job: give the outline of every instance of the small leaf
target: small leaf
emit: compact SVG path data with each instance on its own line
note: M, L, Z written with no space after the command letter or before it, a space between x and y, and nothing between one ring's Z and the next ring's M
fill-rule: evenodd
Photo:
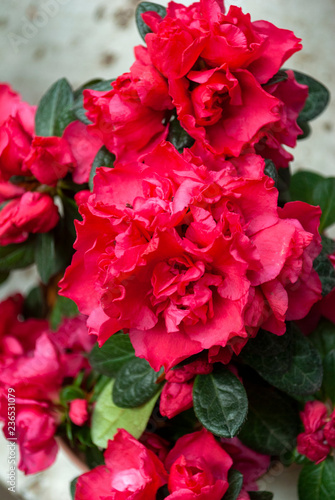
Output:
M30 237L26 242L18 244L12 244L5 246L0 246L0 272L7 272L16 269L20 269L29 266L34 263L35 239Z
M242 358L264 378L267 382L281 390L290 394L299 395L313 394L320 389L322 381L322 362L318 352L307 338L301 334L297 328L288 323L286 334L280 337L276 337L271 333L263 331L259 332L255 339L250 340L245 348L242 352ZM266 346L269 346L268 351Z
M167 139L167 141L171 142L176 149L181 153L183 152L184 148L189 148L193 145L195 141L186 131L181 125L178 119L174 118L169 125L169 133Z
M125 363L135 359L135 352L128 335L121 333L116 333L109 338L101 347L96 343L89 356L90 363L93 369L102 374L113 378Z
M309 90L309 94L304 107L299 116L299 121L306 122L314 119L324 111L328 104L330 96L329 92L325 86L310 76L300 72L294 71L295 77L298 83L308 86Z
M111 396L114 380L107 384L97 400L92 417L92 425L91 430L93 442L96 446L106 448L108 440L113 438L118 429L122 428L126 430L137 439L142 435L146 427L156 402L159 396L159 392L152 399L145 404L139 407L130 409L119 408L113 402Z
M62 135L64 123L62 123L64 113L67 113L72 106L73 102L73 93L70 85L66 79L62 78L53 84L44 95L41 100L38 107L35 118L35 135L45 137L54 136L60 136Z
M72 500L75 500L75 497L76 485L79 478L79 476L78 476L71 481L70 486L70 492Z
M250 499L251 500L272 500L274 497L273 493L265 491L250 491L252 492L248 492Z
M218 436L223 437L233 437L235 436L245 420L248 408L248 402L245 390L238 378L225 368L224 367L207 375L198 375L195 380L193 391L194 410L199 420L209 431Z
M308 122L304 122L300 120L297 120L297 125L301 128L302 132L300 135L298 135L297 139L300 140L307 138L311 133L311 127Z
M50 278L60 270L58 267L56 260L56 254L54 234L51 232L46 233L42 233L37 235L36 240L35 255L35 259L37 267L41 280L44 284L48 283Z
M145 24L142 18L142 14L146 12L152 11L157 12L163 19L166 15L166 8L163 6L155 3L149 2L142 2L136 7L135 17L138 30L141 36L145 41L145 35L152 32L150 28Z
M306 171L300 171L293 175L291 180L290 191L292 200L299 200L314 205L319 205L322 211L319 231L322 233L326 228L335 223L335 177L330 177L326 178L318 174Z
M115 404L120 407L125 408L132 408L140 406L152 398L161 387L163 385L156 383L159 374L152 369L148 362L144 359L139 358L135 358L123 365L117 375L114 383L112 396Z
M272 160L267 159L266 158L265 163L264 173L275 181L275 185L277 185L278 179L278 174L277 169L275 165Z
M243 482L243 474L242 474L238 471L234 469L230 469L228 473L228 481L229 485L228 489L224 495L222 499L223 500L235 500L237 499L242 488Z
M85 392L81 389L80 388L73 385L69 386L67 386L62 389L60 393L60 402L65 406L70 402L76 399L85 399Z
M335 484L335 463L333 458L329 457L319 464L309 464L304 466L299 477L298 488L299 500L334 500Z
M317 256L313 263L313 267L318 274L322 285L322 295L324 296L331 292L335 286L335 270L333 265L329 258L329 255L334 252L335 248L333 240L330 239L323 236L322 239L322 249L321 253Z
M238 436L245 445L261 453L272 455L279 455L293 449L296 444L296 437L299 431L299 422L298 413L292 403L290 398L286 397L270 387L262 387L258 386L247 386L247 393L249 401L249 410L247 419Z
M93 447L88 447L85 451L85 457L87 466L91 469L92 469L100 465L104 465L105 462L104 459L103 453L95 446L91 446Z
M58 295L50 317L50 326L53 331L57 330L64 317L76 317L79 313L77 305L69 298Z
M89 179L89 186L91 191L93 191L93 179L95 175L96 171L96 169L102 166L110 168L113 168L115 159L115 155L108 150L105 146L102 146L101 148L96 155L91 168Z
M107 80L95 79L85 83L79 88L74 92L74 102L71 110L75 117L82 122L88 125L92 123L86 116L87 110L83 106L84 97L83 96L83 90L87 89L107 92L113 89L111 85L114 80Z
M5 272L0 272L0 284L4 283L7 279L9 276L9 272L3 271Z
M322 387L325 398L329 398L335 405L335 349L331 350L325 357L323 361L323 369L324 373Z

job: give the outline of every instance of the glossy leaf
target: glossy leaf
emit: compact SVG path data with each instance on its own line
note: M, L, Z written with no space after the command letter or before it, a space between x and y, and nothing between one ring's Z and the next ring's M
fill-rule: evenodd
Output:
M76 317L79 313L77 305L69 298L58 295L52 311L50 317L50 325L52 330L56 330L62 321L64 317Z
M228 489L224 495L222 499L223 500L235 500L237 499L242 488L243 482L243 474L242 474L238 471L234 469L230 469L228 473L228 481L229 485Z
M332 240L323 236L322 239L322 251L314 261L313 266L319 276L322 286L322 295L324 296L331 292L335 285L335 270L333 265L329 258L330 254L334 253L335 249L335 242Z
M51 232L46 233L42 233L37 235L36 239L35 256L35 260L37 267L41 280L45 284L47 284L50 278L60 270L59 265L56 258L56 251L54 234Z
M221 368L207 375L198 375L195 380L193 391L194 410L198 418L204 427L214 434L221 437L231 437L235 436L242 425L246 417L248 409L248 402L245 390L238 378L225 368Z
M318 326L309 337L312 342L317 349L323 359L330 351L335 350L335 325L331 322L324 319L318 325Z
M296 437L299 431L299 423L298 412L290 399L286 397L270 387L252 386L247 387L249 405L249 410L247 419L238 436L245 445L261 453L272 455L279 455L293 449L296 443Z
M72 108L72 112L76 118L87 125L93 123L87 118L86 114L87 110L83 106L84 97L83 96L83 92L85 89L89 89L93 90L107 92L113 89L111 85L114 80L108 80L94 79L86 83L76 90L74 94L74 102Z
M177 150L181 153L183 152L184 148L189 148L193 145L195 141L186 131L181 125L178 119L176 117L169 123L169 133L167 139L167 141L171 142Z
M64 129L64 113L68 113L72 106L73 102L73 93L70 85L66 79L62 78L54 83L43 96L38 107L35 118L35 134L38 136L50 137L48 136L61 136Z
M309 93L305 105L303 109L299 115L299 120L303 122L309 121L314 119L324 111L328 104L330 97L328 89L321 83L316 80L310 76L300 72L294 71L295 79L301 84L307 85L309 89Z
M301 171L293 175L291 179L290 192L292 200L300 200L315 206L319 205L322 211L319 230L321 234L326 228L335 223L335 177L330 177L326 178L313 172Z
M30 237L26 242L18 244L12 244L5 246L0 246L0 271L5 273L12 270L24 268L34 263L35 243L35 239Z
M331 457L318 464L309 464L304 466L299 477L298 488L299 500L334 500L335 488L335 460Z
M142 435L146 427L158 397L159 393L155 395L152 399L142 406L135 408L127 409L118 407L113 403L111 395L114 381L112 380L105 387L98 398L93 413L91 430L93 442L96 446L106 448L108 440L113 438L119 428L125 429L137 439Z
M270 80L269 79L265 85L264 83L264 86L273 85L279 83L288 79L288 75L286 71L284 70L279 70Z
M68 403L76 399L84 399L85 397L85 392L81 389L80 388L73 385L69 386L67 386L63 388L60 392L60 400L62 404L66 406L67 404Z
M124 364L135 359L135 352L128 335L121 333L116 333L109 338L100 348L96 343L89 356L90 363L93 369L102 374L110 377L114 377Z
M163 6L155 3L149 2L140 2L136 9L135 18L138 30L143 40L145 40L145 35L152 32L148 26L144 22L142 18L142 14L146 12L152 11L157 12L163 19L166 15L166 8Z

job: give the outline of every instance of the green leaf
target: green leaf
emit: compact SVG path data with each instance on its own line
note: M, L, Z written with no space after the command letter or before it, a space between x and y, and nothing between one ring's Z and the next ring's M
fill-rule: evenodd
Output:
M169 123L169 133L167 139L167 141L171 142L176 149L181 153L183 152L184 148L189 148L193 145L195 141L186 131L181 125L178 119L176 117Z
M145 404L139 407L130 409L126 409L118 407L113 403L111 395L114 381L112 380L107 384L97 400L92 417L92 425L91 430L93 443L97 446L106 448L108 440L113 438L118 429L122 428L126 430L137 439L142 435L146 427L156 402L159 396L159 392L152 399Z
M297 139L300 140L307 138L311 133L311 128L308 122L304 122L298 119L297 122L298 126L301 128L302 132L300 135L298 135Z
M294 70L295 79L301 84L307 85L309 89L309 94L304 107L299 116L299 120L303 122L309 121L314 119L324 111L328 104L330 97L329 92L325 86L313 78L303 73Z
M132 408L140 406L152 398L163 385L156 383L159 373L154 371L146 360L139 358L134 358L123 365L117 375L114 383L112 396L115 404L120 407L125 408Z
M331 292L335 285L335 270L333 265L328 256L335 251L335 242L332 240L323 236L322 239L322 249L321 253L317 256L313 263L313 267L318 274L322 285L322 295L324 296Z
M92 469L100 465L104 465L105 461L104 460L103 452L99 450L100 449L95 446L94 446L87 448L85 451L85 457L87 466L91 469Z
M269 159L267 159L266 158L265 163L264 173L275 181L275 185L277 185L278 179L278 174L277 169L273 161Z
M250 499L251 500L272 500L274 497L273 493L265 491L251 491L253 492L248 492Z
M335 325L331 322L325 319L323 319L318 326L309 337L309 338L318 350L322 358L324 358L330 352L335 349Z
M239 379L228 370L222 367L208 375L198 375L195 380L193 391L194 410L199 420L209 431L218 436L223 437L231 437L235 436L245 420L248 409L248 402L245 390Z
M92 90L108 92L108 91L112 90L111 83L112 85L113 80L108 80L94 79L86 83L76 90L74 94L74 102L72 108L72 112L77 119L86 124L90 124L92 123L86 116L87 111L83 106L84 97L83 96L83 91L86 89L90 89Z
M65 406L70 402L76 399L85 399L85 392L81 389L80 388L73 385L71 385L63 388L60 392L60 400L61 404Z
M321 233L329 226L335 223L335 177L326 178L318 174L306 171L300 171L293 175L291 180L290 191L292 200L299 200L314 205L319 205L322 211L319 231Z
M15 269L20 269L29 266L34 263L35 239L32 237L23 243L17 244L12 244L5 246L0 246L0 272L5 273Z
M109 338L100 348L98 344L95 344L89 356L89 361L93 369L102 374L113 378L117 373L126 363L135 359L135 352L128 335L121 333L116 333Z
M5 272L0 272L0 284L4 283L7 279L9 276L9 272L3 271Z
M238 436L245 445L261 453L272 455L279 455L293 449L296 443L296 437L299 431L299 422L298 413L292 403L291 399L269 387L262 387L257 385L247 387L247 392L249 403L249 410L247 419Z
M54 234L51 232L38 234L36 237L35 256L35 260L37 267L41 280L44 284L48 283L50 278L60 270L58 266L58 262L56 260L56 254Z
M115 155L108 150L105 146L102 146L101 148L96 155L91 168L89 179L89 186L91 191L93 191L93 179L95 175L96 171L96 169L102 166L110 168L113 168L115 159Z
M77 305L69 298L58 295L50 317L50 326L53 331L57 330L64 317L76 317L79 313Z
M228 481L229 485L228 489L224 495L222 499L223 500L236 500L242 488L243 482L243 474L242 474L238 471L234 469L230 469L228 473Z
M46 306L44 297L40 286L36 286L30 290L24 301L23 312L24 317L27 318L33 317L34 318L44 318L46 311Z
M318 352L307 338L301 334L297 328L288 323L286 334L279 337L265 331L260 331L255 339L250 340L242 352L242 358L264 378L267 382L281 390L290 394L299 395L313 394L320 389L322 381L322 362Z
M43 96L38 107L35 118L35 132L37 136L42 136L46 137L53 136L61 136L64 129L64 115L66 115L71 108L73 103L73 94L71 86L66 79L62 78L54 83Z
M333 458L329 457L326 460L318 464L309 464L304 466L299 476L298 487L299 500L334 500L335 488L335 463Z
M72 480L70 484L70 492L72 500L75 500L75 495L76 485L78 480L80 476L78 476Z
M325 398L329 398L335 405L335 349L331 350L325 357L323 361L323 367L324 373L322 387Z
M284 70L279 70L268 82L264 84L264 86L271 85L279 83L288 79L288 75L286 71Z
M143 13L152 11L157 12L163 19L166 15L166 8L163 6L155 3L149 2L142 2L136 7L135 18L138 30L143 40L145 40L146 34L151 33L151 29L145 24L142 18Z

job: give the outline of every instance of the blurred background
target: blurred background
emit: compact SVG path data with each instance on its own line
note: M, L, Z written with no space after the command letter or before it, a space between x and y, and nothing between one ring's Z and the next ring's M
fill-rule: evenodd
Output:
M128 70L133 61L133 46L141 44L142 40L136 30L134 14L138 0L53 0L0 0L0 81L10 83L13 89L21 93L24 99L36 105L43 94L54 81L65 76L75 88L86 81L96 77L112 79ZM261 0L237 0L225 3L227 8L232 3L242 7L244 12L250 12L252 20L265 19L280 27L292 30L303 42L304 49L289 60L284 67L302 71L321 81L335 96L335 0ZM335 99L328 108L312 125L312 135L306 140L300 141L294 153L295 159L293 170L309 169L330 176L335 176ZM18 473L18 491L25 499L56 500L68 500L70 496L68 484L81 471L61 452L54 466L47 471L34 476L26 477ZM295 485L296 471L286 473L278 463L260 486L275 492L274 500L296 500ZM19 288L24 290L30 287L35 275L33 270L15 274L9 288L0 287L0 300L10 292ZM0 480L5 484L7 469L7 451L6 442L1 434L0 443ZM167 0L156 0L156 2L166 5ZM0 499L6 499L0 488ZM192 0L182 0L188 6Z

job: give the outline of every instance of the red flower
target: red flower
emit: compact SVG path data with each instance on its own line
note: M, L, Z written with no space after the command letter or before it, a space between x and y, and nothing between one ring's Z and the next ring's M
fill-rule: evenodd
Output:
M88 325L91 332L97 334L100 345L113 333L123 328L130 329L130 337L138 356L146 358L156 371L163 364L167 370L189 356L207 349L222 347L226 352L226 363L234 350L238 354L250 335L255 335L260 325L276 334L285 333L285 319L300 319L320 297L321 285L312 265L313 259L320 250L320 238L316 229L321 210L299 202L287 204L283 210L277 209L277 193L272 180L265 176L260 179L249 179L232 176L224 171L208 171L204 165L188 162L167 143L159 147L136 168L100 169L95 180L95 193L81 209L84 221L78 224L77 252L62 282L63 294L75 300L83 313L89 315ZM297 301L298 292L304 300Z
M305 431L297 436L297 448L298 452L316 463L319 463L326 459L331 450L330 443L325 442L324 430L324 426L327 420L327 408L324 403L317 401L310 401L306 403L304 410L299 414L304 425Z
M53 199L47 194L36 192L26 192L19 198L13 199L0 210L0 245L7 245L11 243L19 243L25 241L28 237L29 233L42 233L50 231L57 223L59 219L58 209L53 202Z
M69 417L71 421L75 424L79 426L81 426L87 421L88 417L88 413L87 409L88 407L88 403L86 400L82 399L75 399L70 402Z
M107 449L104 454L106 466L99 466L87 473L79 477L76 486L75 500L100 500L104 498L113 498L113 500L155 500L157 490L167 482L167 475L162 463L155 454L134 438L126 431L121 428L115 436L113 441L109 440Z
M166 499L173 500L206 500L210 498L212 500L221 500L228 487L227 473L232 465L232 460L229 456L216 441L212 434L204 429L201 431L185 435L179 439L174 447L169 453L165 461L166 468L169 472L169 476L168 487L170 494Z

